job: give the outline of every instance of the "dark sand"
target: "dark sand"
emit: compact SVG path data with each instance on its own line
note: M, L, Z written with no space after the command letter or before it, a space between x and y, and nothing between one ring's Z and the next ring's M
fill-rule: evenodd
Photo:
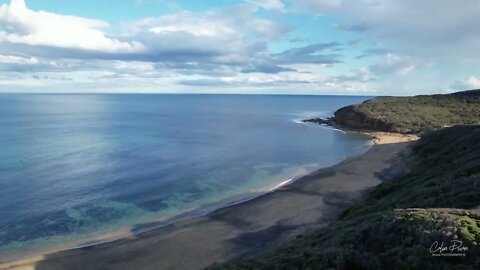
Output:
M375 186L393 174L402 173L401 156L409 143L405 142L393 143L377 145L361 156L350 158L332 167L326 168L299 179L291 184L247 202L218 210L206 216L183 221L129 238L85 248L58 252L0 265L0 269L36 269L40 270L73 269L201 269L212 264L240 256L250 256L274 247L302 233L324 226L336 218L343 208L361 199L365 191Z

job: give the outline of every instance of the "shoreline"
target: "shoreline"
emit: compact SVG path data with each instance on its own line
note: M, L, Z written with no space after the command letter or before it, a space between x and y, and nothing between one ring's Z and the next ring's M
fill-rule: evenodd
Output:
M59 245L36 252L17 252L21 255L2 258L0 258L0 270L4 269L3 267L7 266L6 270L10 264L15 264L18 262L29 261L32 259L38 259L50 254L88 248L100 245L112 243L133 237L141 236L139 235L160 229L177 223L207 216L223 209L237 206L257 199L268 194L293 184L297 181L319 170L331 167L337 165L338 163L331 166L321 167L309 173L293 177L279 183L272 187L268 186L263 190L242 194L246 196L239 195L239 199L232 198L215 203L209 204L201 208L196 209L184 212L174 216L161 219L147 223L141 223L129 228L126 228L111 232L102 234L95 236L87 237L69 244ZM339 162L340 163L353 156L348 156L347 158ZM135 226L141 226L136 229Z
M334 117L329 118L312 118L301 120L304 124L308 124L317 125L346 133L363 135L369 137L374 145L389 144L394 143L413 142L421 138L416 134L393 133L391 132L375 131L364 129L356 129L352 128L339 124L335 122Z
M20 251L6 252L7 256L0 258L0 270L4 265L14 263L18 261L28 260L30 258L41 257L49 254L80 249L88 248L104 244L113 243L120 240L138 236L138 235L152 231L158 230L176 223L206 216L222 209L242 204L259 198L280 189L293 184L298 180L308 176L316 171L334 166L356 155L352 155L337 163L326 167L320 167L310 172L297 175L282 181L277 184L263 187L265 188L253 191L214 203L207 204L200 208L188 210L173 216L157 219L150 222L136 224L130 227L121 228L117 230L83 237L77 240L72 240L67 243L61 244L55 244L44 248L31 251ZM376 143L371 134L364 132L354 131L331 125L321 125L322 127L347 134L354 134L369 137L372 144L370 148L377 144L382 144L380 141ZM295 119L291 121L301 124L308 124L300 119ZM386 138L390 135L386 133Z
M10 269L8 265L14 265L18 262L28 261L40 259L50 254L84 249L94 247L100 245L114 243L126 239L132 238L173 225L177 223L184 222L198 218L205 217L223 209L233 207L256 200L263 196L273 193L280 189L293 184L297 181L319 170L328 168L339 164L337 163L330 166L321 167L305 174L300 174L282 181L277 184L269 185L259 189L217 202L207 204L202 207L186 211L170 217L161 218L145 223L140 223L133 226L109 232L87 237L77 240L70 241L69 243L56 245L37 251L24 251L17 252L12 252L8 257L0 258L0 270L5 269ZM356 155L352 155L339 162L340 163ZM366 152L372 148L370 147Z
M170 217L161 218L145 223L141 223L128 227L113 231L85 237L77 240L73 240L62 244L57 244L34 251L19 251L7 252L5 257L0 257L0 270L4 269L5 265L16 264L17 262L28 261L33 258L41 258L50 254L78 250L116 242L125 239L134 238L146 233L164 228L178 223L200 218L205 217L223 209L232 207L253 201L276 191L294 184L295 182L320 170L333 167L353 157L360 156L354 154L332 165L317 168L307 173L303 173L287 177L277 184L266 186L261 189L242 194L234 197L217 202L207 204L202 207L188 210ZM353 132L348 130L344 130L331 126L323 126L332 130L339 131L345 134L349 133L368 137L371 145L362 155L369 151L375 144L370 135L360 132ZM298 123L306 124L303 122L299 121Z
M192 219L204 217L224 208L233 207L256 199L269 193L275 192L276 190L293 183L297 180L308 175L308 174L285 180L272 187L268 187L263 191L247 193L237 196L242 198L237 199L233 198L218 202L205 205L204 207L184 212L174 216L156 220L146 223L135 224L134 226L94 236L82 238L82 240L74 241L70 244L60 245L56 245L56 247L46 248L45 250L36 252L17 252L22 255L8 257L4 258L0 258L0 269L3 269L4 265L39 257L54 253L93 247L99 245L113 243L120 240L138 236L142 234L161 229L179 222L187 221Z
M408 143L392 142L397 140L387 140L389 134L384 134L381 138L377 140L371 148L361 155L349 157L336 165L320 169L297 179L292 179L275 189L212 210L199 216L181 219L165 224L157 224L152 228L142 231L132 230L130 235L101 243L96 243L85 246L49 252L13 260L7 263L0 263L0 269L17 269L21 267L61 261L64 263L55 268L55 262L47 269L58 269L67 268L64 264L70 263L61 259L65 256L69 257L77 255L79 260L84 263L83 257L91 258L86 260L90 262L111 257L121 256L125 252L129 253L135 250L135 242L143 242L142 246L151 248L155 246L150 243L149 239L159 237L164 241L169 240L164 238L165 234L196 231L192 237L201 237L208 228L219 226L224 229L221 234L222 237L212 237L203 241L208 241L212 238L217 239L209 247L217 250L221 255L206 262L195 262L194 267L202 268L215 262L219 262L249 253L237 248L231 248L231 243L225 246L224 239L232 239L239 238L241 242L246 240L240 239L247 234L256 233L262 234L263 230L279 231L282 236L276 235L275 239L270 239L269 247L273 246L293 237L300 232L304 232L328 224L342 209L361 198L364 191L375 186L382 181L375 175L389 167L392 159L397 159L399 154L405 149ZM323 182L331 176L331 171L353 163L369 162L372 157L381 165L381 170L366 171L370 174L369 180L362 183L349 184L343 183L339 189L336 183L330 183L337 188L320 189L314 187ZM284 209L279 212L278 205L272 204L272 198L279 197L282 202L286 199L289 203L284 206L289 207L297 201L310 201L318 190L329 193L333 193L340 198L332 198L327 194L319 196L330 201L325 203L311 202L322 209L321 213L315 213L299 213L307 208L308 204L295 206L293 211L284 210L291 216L303 216L291 224L280 225L277 214L281 216ZM269 206L258 213L261 217L254 217L257 222L241 222L234 212L257 206L266 202ZM200 247L186 253L191 255L195 261L202 261L205 254L198 256L192 253L202 252ZM304 190L299 194L305 194L306 198L296 195L297 199L292 201L288 194L298 189ZM225 215L233 219L227 225L228 231L224 225L216 224L218 219L224 219ZM104 255L92 260L96 255L91 250L102 250L110 255ZM243 218L251 219L253 214L249 211L239 215ZM157 256L166 256L170 251L162 249ZM191 269L192 263L187 266L178 266L178 269ZM178 258L172 260L170 264L178 265ZM179 247L177 243L183 243L178 239L172 245ZM115 250L107 250L116 248L123 250L117 254ZM197 223L206 223L203 228ZM149 267L144 268L140 265L140 269L154 269ZM380 158L376 156L375 152L380 152ZM316 217L312 221L312 217L305 218L311 215ZM356 175L350 175L351 179ZM168 266L169 262L163 262ZM250 239L246 242L254 241ZM71 263L76 263L75 259Z

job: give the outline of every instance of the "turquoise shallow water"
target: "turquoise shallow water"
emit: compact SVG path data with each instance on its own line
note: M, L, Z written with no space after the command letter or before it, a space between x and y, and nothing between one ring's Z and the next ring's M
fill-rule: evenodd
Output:
M171 217L196 209L208 209L264 191L290 178L310 172L320 167L332 165L351 155L363 152L369 148L366 138L347 134L320 126L302 123L297 120L311 116L329 116L339 107L364 101L365 97L314 96L181 95L0 95L0 258L13 252L38 250L77 240Z

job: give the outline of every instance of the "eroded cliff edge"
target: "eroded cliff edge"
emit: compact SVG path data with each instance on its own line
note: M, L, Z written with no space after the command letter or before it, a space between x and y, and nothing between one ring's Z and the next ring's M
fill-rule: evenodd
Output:
M374 131L388 132L410 134L416 134L445 127L462 124L473 125L480 124L480 90L471 90L452 94L438 95L425 95L409 97L378 97L367 101L363 103L344 107L336 111L333 118L327 120L323 119L313 119L305 120L308 122L327 123L350 129L360 129Z

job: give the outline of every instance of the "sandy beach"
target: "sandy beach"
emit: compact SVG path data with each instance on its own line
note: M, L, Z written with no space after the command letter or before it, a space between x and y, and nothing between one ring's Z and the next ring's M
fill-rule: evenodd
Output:
M377 185L383 180L402 172L401 157L412 139L383 133L373 136L375 145L365 154L347 159L337 165L319 170L279 189L243 203L217 210L205 216L175 223L165 227L109 243L33 257L1 265L0 269L129 269L201 269L217 262L222 262L236 257L254 255L292 239L299 235L324 226L334 219L346 207L361 199L364 192Z

